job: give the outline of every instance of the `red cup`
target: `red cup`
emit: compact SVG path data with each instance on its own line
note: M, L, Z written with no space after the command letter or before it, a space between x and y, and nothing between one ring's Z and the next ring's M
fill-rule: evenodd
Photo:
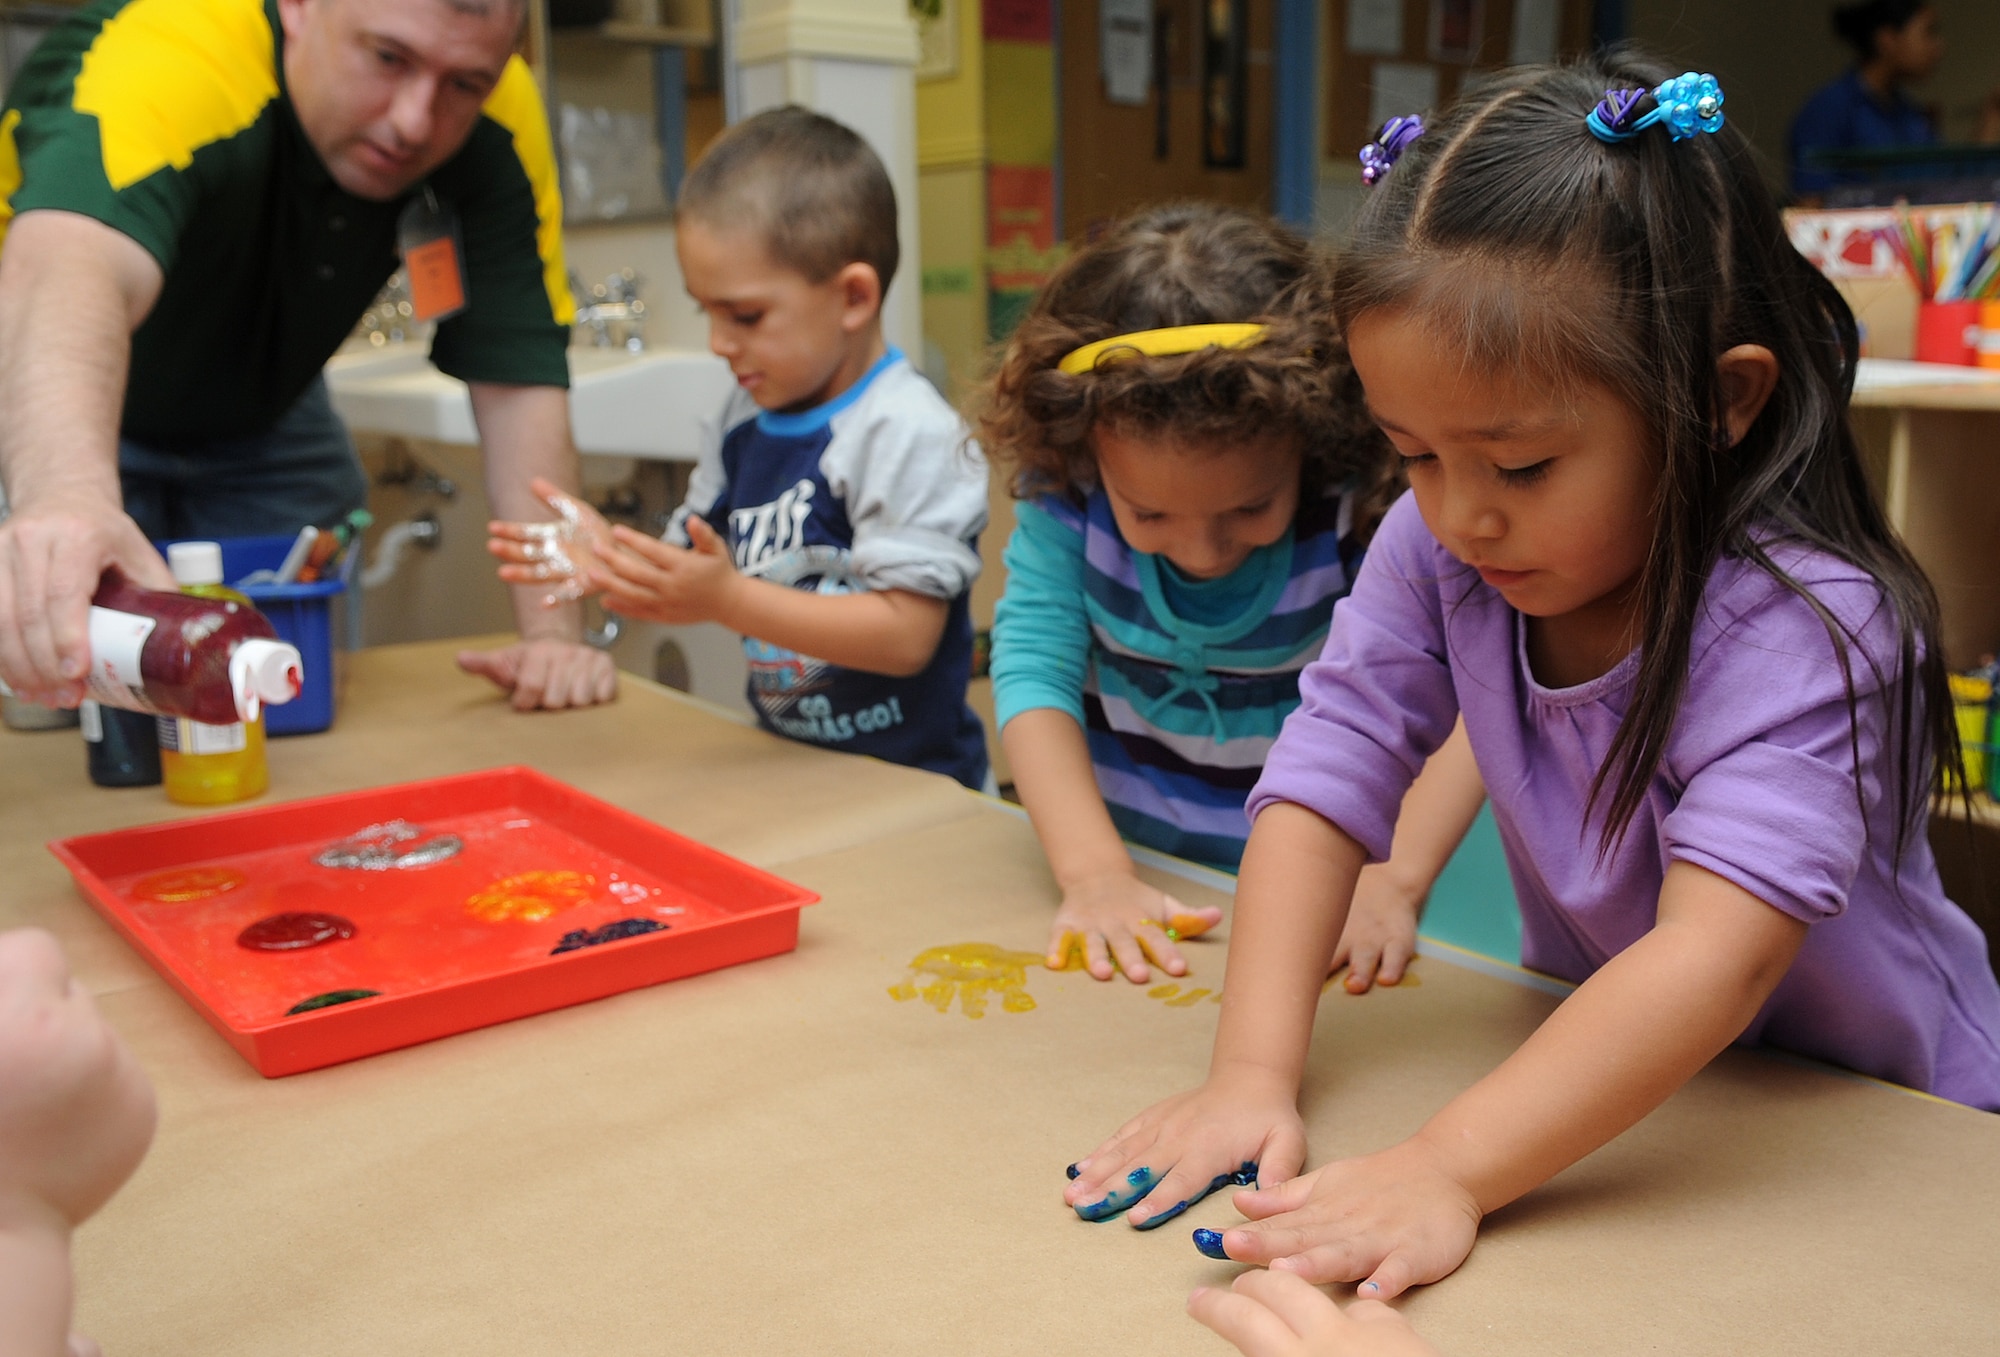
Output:
M1918 310L1915 357L1918 361L1945 364L1975 366L1979 363L1980 319L1980 303L1975 300L1947 302L1924 301Z

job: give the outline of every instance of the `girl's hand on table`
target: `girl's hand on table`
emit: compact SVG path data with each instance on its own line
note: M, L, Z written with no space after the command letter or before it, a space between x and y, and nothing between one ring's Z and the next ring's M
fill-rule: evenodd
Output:
M1416 949L1418 924L1425 897L1412 895L1395 881L1383 864L1375 864L1361 870L1343 932L1332 959L1330 974L1348 966L1344 987L1351 994L1364 994L1375 984L1394 986L1400 982Z
M1222 921L1219 908L1192 909L1127 872L1109 871L1084 877L1065 886L1063 900L1052 925L1046 964L1052 969L1068 969L1080 950L1084 968L1097 980L1109 980L1120 970L1131 983L1144 984L1152 978L1149 961L1171 976L1186 976L1189 966L1175 943L1206 932Z
M1199 1288L1188 1297L1187 1313L1236 1346L1247 1357L1438 1357L1437 1350L1420 1337L1402 1316L1380 1301L1354 1301L1345 1312L1323 1293L1293 1274L1255 1270L1240 1274L1229 1289Z
M489 521L488 552L500 560L499 577L510 584L553 584L543 603L550 608L578 600L604 587L592 578L601 572L601 559L616 550L610 526L593 507L538 476L531 483L534 493L558 515L555 521L525 522Z
M1414 1285L1434 1282L1452 1273L1471 1252L1482 1214L1471 1192L1442 1169L1420 1139L1413 1138L1380 1153L1332 1163L1267 1191L1237 1193L1233 1204L1254 1223L1222 1232L1222 1246L1229 1258L1291 1272L1312 1283L1362 1281L1357 1293L1364 1299L1389 1300Z
M1072 1165L1063 1200L1087 1220L1105 1220L1129 1208L1128 1223L1142 1229L1164 1224L1219 1187L1283 1182L1299 1171L1305 1152L1305 1134L1292 1089L1269 1071L1232 1070L1212 1075L1204 1085L1158 1104L1133 1119L1084 1159Z

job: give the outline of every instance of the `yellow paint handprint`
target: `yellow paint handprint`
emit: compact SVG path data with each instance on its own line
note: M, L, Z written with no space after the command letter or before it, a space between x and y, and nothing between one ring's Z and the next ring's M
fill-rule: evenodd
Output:
M1192 1008L1204 999L1213 1004L1222 1003L1222 991L1209 989L1198 985L1184 993L1179 985L1156 985L1145 992L1148 999L1157 999L1169 1008Z
M1027 968L1043 966L1041 954L1006 950L990 944L973 942L934 947L919 953L909 964L910 976L887 989L891 998L899 1002L920 998L940 1013L949 1012L955 997L967 1019L978 1019L985 1016L989 999L996 996L1005 1012L1029 1012L1037 1006L1026 988Z

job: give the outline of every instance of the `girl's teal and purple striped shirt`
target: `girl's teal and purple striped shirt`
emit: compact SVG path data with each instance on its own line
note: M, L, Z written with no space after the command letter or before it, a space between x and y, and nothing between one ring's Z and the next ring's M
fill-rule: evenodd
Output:
M1102 490L1081 502L1048 495L1017 505L1017 525L1004 554L1008 582L996 616L992 673L999 726L1026 710L1050 707L1068 713L1084 729L1100 791L1119 832L1131 842L1234 872L1250 830L1244 805L1286 716L1298 705L1298 674L1320 652L1335 601L1348 592L1362 552L1352 530L1351 496L1334 494L1304 505L1288 533L1218 580L1189 580L1163 557L1136 552L1122 539Z

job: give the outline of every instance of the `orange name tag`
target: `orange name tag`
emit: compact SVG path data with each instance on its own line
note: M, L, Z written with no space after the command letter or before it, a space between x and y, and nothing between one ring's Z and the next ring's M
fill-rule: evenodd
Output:
M398 242L409 287L414 319L420 322L438 321L463 309L467 302L456 215L448 203L442 203L428 184L419 196L412 198L398 222Z
M419 322L436 320L462 309L464 305L464 290L456 242L452 236L446 235L425 241L406 250L404 259L415 318Z

